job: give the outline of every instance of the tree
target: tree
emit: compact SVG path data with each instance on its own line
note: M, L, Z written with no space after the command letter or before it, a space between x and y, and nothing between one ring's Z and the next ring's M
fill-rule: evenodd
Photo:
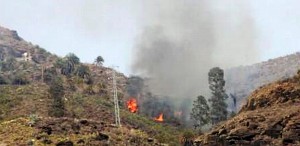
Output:
M73 73L75 72L76 68L76 66L80 64L80 60L75 54L71 53L69 53L69 54L65 56L66 57L62 59L58 59L55 63L54 66L61 69L61 74L68 76L69 76Z
M65 111L63 97L65 93L64 92L63 82L61 78L57 78L53 80L50 86L49 93L52 99L53 99L53 104L52 102L51 109L49 111L49 115L52 116L56 117L60 117L64 116L64 109Z
M82 78L86 78L86 77L90 76L90 70L88 66L84 65L83 66L82 64L78 66L76 70L76 75Z
M98 66L102 66L103 62L104 62L104 60L102 56L98 56L95 60L96 65Z
M54 67L57 68L62 68L63 67L65 63L64 59L60 58L58 58L54 64Z
M80 60L75 54L71 53L70 53L65 57L66 59L66 61L64 65L64 70L62 71L66 74L64 75L70 75L75 71L76 65L80 64Z
M191 114L191 118L194 122L194 125L195 129L198 128L201 130L202 127L210 122L210 115L209 111L210 109L208 105L207 100L202 96L198 96L196 100L193 102L193 106Z
M209 87L211 91L212 95L211 99L209 101L211 104L211 116L212 124L214 125L218 123L227 119L227 115L228 113L227 109L227 105L225 101L228 97L228 96L225 92L224 85L225 87L224 72L224 71L218 67L215 67L210 70L208 74L209 79Z
M59 58L59 60L58 58L54 64L54 67L57 68L59 68L61 73L62 74L68 76L66 75L71 75L73 68L71 64L65 59Z
M70 54L67 54L65 58L66 58L68 62L74 65L78 65L80 63L80 59L73 53L68 53Z

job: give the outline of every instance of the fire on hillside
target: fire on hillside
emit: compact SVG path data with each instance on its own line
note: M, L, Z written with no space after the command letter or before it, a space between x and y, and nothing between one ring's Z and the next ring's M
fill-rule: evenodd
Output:
M138 109L137 100L136 99L132 97L133 98L130 98L127 102L127 107L130 112L135 113L139 110Z
M159 122L163 122L164 121L163 114L162 112L158 117L154 118L155 121Z

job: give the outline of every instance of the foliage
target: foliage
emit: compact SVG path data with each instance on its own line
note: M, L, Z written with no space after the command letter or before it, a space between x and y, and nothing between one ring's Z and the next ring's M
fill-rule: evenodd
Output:
M193 146L193 140L196 135L192 130L185 130L182 135L182 138L181 143L185 146Z
M44 82L48 84L52 82L53 78L57 76L57 73L55 68L54 67L50 67L52 68L45 69L44 74Z
M234 118L232 117L236 116L236 113L233 111L232 110L229 116L230 118Z
M94 84L94 80L92 76L90 75L88 75L85 79L85 83L89 85L93 85Z
M31 126L34 126L40 119L38 115L34 114L30 114L29 116L29 120L28 124Z
M68 53L70 54L67 54L65 58L67 59L67 61L73 65L78 65L80 63L80 59L73 53Z
M63 82L61 78L56 78L51 84L50 86L49 93L52 99L53 99L53 104L52 102L51 109L49 111L49 115L56 117L60 117L64 116L64 112L65 108L64 107L64 103L63 98L65 93L64 92Z
M197 128L201 129L204 125L208 124L210 120L210 115L209 110L210 110L207 102L204 96L198 96L196 100L195 100L193 104L193 108L191 114L191 119L195 122L194 125L195 129Z
M225 92L225 88L224 90L225 84L224 75L224 71L218 67L215 67L210 70L208 74L209 85L212 95L211 99L209 100L211 104L211 116L212 124L214 125L218 123L227 119L227 113L228 115L227 109L227 105L225 101L228 97L228 96Z
M186 139L192 139L196 134L191 130L185 130L183 133L183 137Z
M67 89L72 91L76 91L77 89L75 85L75 78L73 77L69 78L68 77L66 81L67 85Z
M55 68L62 68L63 67L65 63L64 59L60 58L58 58L53 65L54 65Z
M107 86L103 83L98 83L97 86L99 95L103 95L107 94Z
M6 119L9 115L9 117L13 117L14 116L10 114L12 108L13 108L19 105L19 103L23 100L19 97L17 96L10 96L15 92L6 86L2 86L0 89L0 122L2 119Z
M11 57L12 58L8 58L6 61L2 62L1 63L1 70L4 71L12 71L16 66L17 61L16 60L15 58Z
M0 85L3 85L8 84L8 83L7 79L0 75Z
M150 120L147 118L140 115L129 113L131 112L125 111L121 111L121 117L124 121L124 122L134 125L140 129L142 129L148 133L152 133L149 135L152 136L160 142L163 143L168 143L168 144L176 146L180 144L179 139L181 131L182 130L168 125L163 125Z
M85 102L84 98L82 94L77 94L79 93L75 94L70 99L68 103L68 104L72 105L70 106L70 110L71 112L73 117L79 118L83 118L82 117L84 113L84 109L83 106Z
M68 61L64 61L64 64L62 68L61 69L61 74L68 76L72 76L71 75L75 69L75 66L69 62Z
M84 89L83 93L91 95L94 95L95 93L93 89L93 85L89 85Z
M88 78L86 77L90 76L90 70L88 66L82 64L78 66L75 72L76 75L82 78Z
M95 60L96 65L98 66L102 66L103 62L104 62L104 60L102 56L98 56Z
M144 138L148 136L146 134L139 130L131 130L130 133L130 138L131 136L130 141L132 143L134 143L138 145L142 145L144 141L146 141Z
M148 92L145 96L142 103L141 104L141 108L139 108L140 112L141 113L146 116L150 118L157 117L159 114L164 113L164 119L169 120L173 119L175 118L173 113L175 112L174 110L174 106L171 101L173 99L167 98L169 97L161 98L152 94Z
M15 85L25 85L30 83L28 79L25 74L19 73L17 74L14 76L13 75L12 84Z
M80 64L80 60L75 54L71 53L69 53L65 58L61 59L57 59L55 63L54 62L54 66L57 68L60 68L61 70L61 74L68 76L69 76L73 73L75 72L76 66Z

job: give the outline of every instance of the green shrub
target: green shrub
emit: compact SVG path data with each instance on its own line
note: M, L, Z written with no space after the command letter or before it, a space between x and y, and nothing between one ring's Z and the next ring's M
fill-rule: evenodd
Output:
M44 74L44 82L48 84L50 84L51 83L53 78L57 76L56 68L52 67L51 68L45 69Z
M63 98L65 93L64 91L63 82L61 78L56 78L51 84L50 86L49 93L50 94L52 99L53 99L53 104L52 102L51 109L49 111L49 115L52 116L56 117L60 117L64 116L65 107L64 104Z
M34 126L40 119L38 115L34 114L30 114L29 116L29 120L28 124L31 126Z

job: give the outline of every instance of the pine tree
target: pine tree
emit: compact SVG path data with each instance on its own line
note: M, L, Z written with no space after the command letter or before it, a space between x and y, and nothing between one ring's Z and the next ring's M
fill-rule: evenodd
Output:
M225 92L225 88L224 90L225 84L224 75L224 71L218 67L215 67L210 70L208 74L209 79L209 87L211 91L212 95L211 99L209 101L211 104L211 116L212 124L214 125L218 123L227 119L228 112L227 109L227 105L225 101L228 97L228 96Z
M197 128L201 129L204 125L208 124L210 120L210 115L209 110L210 110L207 102L204 96L198 96L196 100L193 102L193 106L191 116L191 118L194 122L194 127Z

